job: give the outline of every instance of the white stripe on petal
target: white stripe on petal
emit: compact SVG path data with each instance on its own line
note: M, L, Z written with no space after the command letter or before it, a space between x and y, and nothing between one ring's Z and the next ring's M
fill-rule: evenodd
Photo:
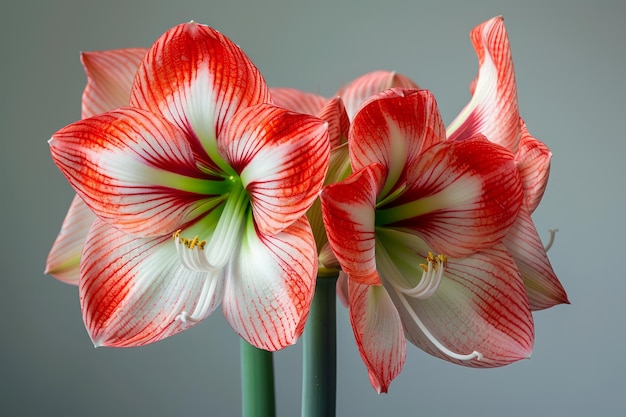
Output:
M180 263L171 237L153 238L133 238L97 219L87 238L81 269L80 294L84 320L90 335L96 346L114 346L119 347L138 346L155 342L184 330L208 315L218 305L222 295L222 285L217 282L211 292L206 290L212 286L206 280L219 278L188 270ZM184 322L178 317L185 314L194 315L193 320Z
M57 132L49 142L53 158L70 183L85 202L99 217L130 233L134 233L145 237L172 233L176 229L193 220L204 211L210 210L220 200L219 196L228 190L229 185L221 178L211 177L197 167L194 154L188 142L179 130L164 119L148 112L130 108L123 108L74 123Z
M447 130L447 135L450 140L463 140L480 133L486 136L489 140L506 148L513 153L517 152L520 136L519 117L515 76L508 37L502 17L495 17L474 28L471 33L471 39L479 59L479 70L478 77L475 83L472 99L450 125Z
M301 217L294 224L275 236L257 235L253 222L249 221L239 254L235 257L230 265L223 304L223 311L227 320L237 333L247 341L258 348L274 351L290 345L295 342L302 332L314 292L317 267L316 249L310 227L305 217Z

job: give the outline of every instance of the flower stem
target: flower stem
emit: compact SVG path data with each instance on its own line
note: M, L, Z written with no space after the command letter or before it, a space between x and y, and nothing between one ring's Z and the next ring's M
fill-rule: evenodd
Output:
M315 293L303 337L303 373L302 396L302 417L334 417L336 412L336 276L334 277L318 277Z
M275 401L274 384L273 361L272 353L255 347L242 339L241 344L242 391L242 417L275 417Z

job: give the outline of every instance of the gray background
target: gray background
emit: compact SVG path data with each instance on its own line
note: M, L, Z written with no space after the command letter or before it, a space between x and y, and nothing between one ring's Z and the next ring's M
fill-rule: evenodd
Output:
M513 48L521 111L532 133L546 142L554 153L550 185L534 219L544 239L549 228L561 229L549 256L573 303L536 314L536 340L533 358L496 370L468 370L433 358L410 346L406 366L386 395L379 396L371 389L351 334L345 310L339 307L338 415L445 416L463 414L487 416L616 416L624 413L626 359L624 245L626 211L624 113L626 58L626 1L440 1L431 3L412 1L207 1L20 1L0 8L0 182L1 186L0 347L0 416L239 416L238 340L219 312L190 331L153 345L135 349L94 349L82 325L76 289L42 274L46 257L73 193L51 160L46 141L54 131L80 117L80 97L85 81L78 51L148 45L170 27L190 19L214 26L242 46L273 86L289 86L330 95L344 82L373 69L397 70L435 93L445 121L449 123L469 99L468 85L477 72L476 57L467 35L472 27L493 16L504 15ZM301 344L275 355L279 416L299 415Z

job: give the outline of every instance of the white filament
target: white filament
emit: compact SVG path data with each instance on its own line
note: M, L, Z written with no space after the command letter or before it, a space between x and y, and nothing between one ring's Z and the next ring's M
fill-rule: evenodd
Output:
M423 266L423 274L418 284L411 288L403 287L392 281L391 283L394 288L404 294L413 298L426 299L432 296L437 290L442 281L445 262L445 257L441 256L433 257L430 253L427 259L428 264ZM436 259L436 265L434 262Z
M475 359L479 361L483 359L483 354L475 350L469 354L460 354L452 351L439 342L420 319L417 314L409 303L406 297L421 299L427 299L436 293L443 279L444 272L446 265L446 257L442 255L433 256L430 252L426 259L428 264L422 265L423 273L419 283L415 286L411 288L406 288L399 285L393 280L388 281L411 318L422 332L433 345L443 353L450 357L458 360L467 361ZM384 256L381 260L391 261Z
M469 354L460 354L452 351L439 342L423 323L407 301L405 295L400 292L396 287L393 287L396 293L406 310L422 332L436 348L440 350L441 352L454 359L465 361L469 361L476 358L479 361L483 359L483 355L479 351L474 351Z
M176 320L179 320L184 323L189 322L196 322L201 320L212 310L214 305L213 301L219 277L209 273L210 276L206 278L198 301L191 314L186 311L181 312L180 314L176 316Z

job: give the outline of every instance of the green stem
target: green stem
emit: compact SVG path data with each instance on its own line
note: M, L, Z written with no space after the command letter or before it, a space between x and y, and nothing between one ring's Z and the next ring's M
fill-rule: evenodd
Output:
M318 277L315 293L303 337L303 373L302 396L302 417L334 417L336 412L336 277Z
M275 401L274 384L273 361L272 353L255 347L251 345L242 339L241 344L242 391L242 417L275 417Z

